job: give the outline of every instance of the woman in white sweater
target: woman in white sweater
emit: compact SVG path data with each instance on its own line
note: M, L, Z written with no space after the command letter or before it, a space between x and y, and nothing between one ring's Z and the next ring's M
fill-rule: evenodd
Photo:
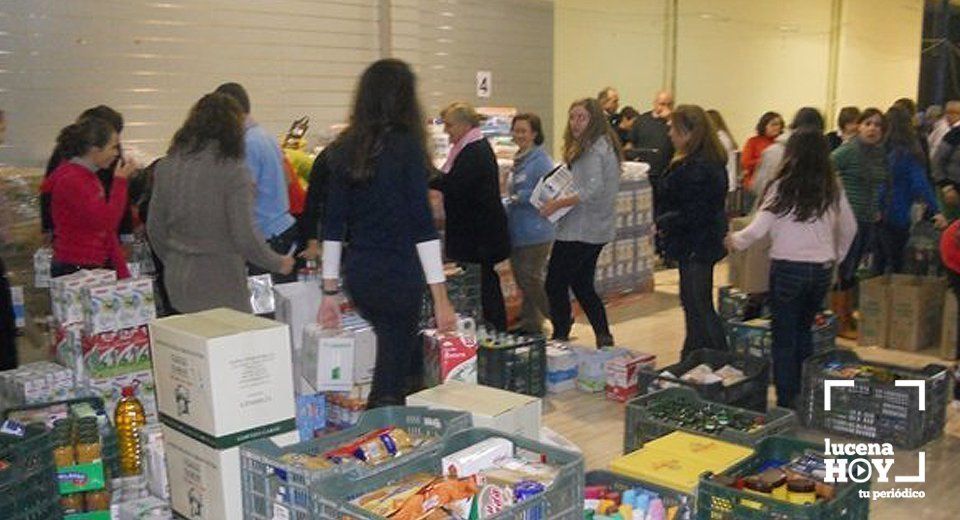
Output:
M831 284L836 263L845 257L856 233L856 220L831 164L828 146L820 131L804 129L794 133L787 142L784 159L780 169L765 191L757 215L748 227L727 237L726 244L730 251L741 251L769 233L772 243L771 251L770 296L772 315L772 356L778 406L795 408L800 391L802 363L813 353L811 327Z

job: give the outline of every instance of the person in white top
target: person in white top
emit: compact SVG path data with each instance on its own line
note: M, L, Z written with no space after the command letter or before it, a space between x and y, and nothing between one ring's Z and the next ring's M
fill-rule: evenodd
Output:
M779 172L764 192L760 210L747 228L727 236L725 243L729 251L741 251L769 233L771 240L770 302L772 314L772 358L778 406L794 409L800 392L802 363L813 353L811 328L831 284L836 263L845 257L856 233L856 220L830 161L827 142L819 130L803 129L794 133L787 142L784 159Z
M739 184L738 173L738 157L737 153L739 148L728 128L722 115L715 109L706 110L707 114L715 128L719 140L727 152L727 161L726 168L728 176L728 192L734 192Z
M929 154L932 159L938 147L947 133L953 128L960 124L960 101L953 100L946 103L943 116L934 124L933 128L927 138L929 146Z

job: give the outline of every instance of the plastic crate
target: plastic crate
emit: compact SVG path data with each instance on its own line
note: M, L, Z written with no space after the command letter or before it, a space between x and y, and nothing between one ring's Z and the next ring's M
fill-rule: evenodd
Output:
M767 408L768 361L727 351L707 350L699 350L691 353L687 360L653 371L641 369L638 377L639 387L642 394L673 386L681 386L691 388L706 400L761 412L765 412ZM679 379L687 372L700 364L707 364L716 370L728 364L744 372L747 379L726 387L722 383L698 384L686 382ZM659 375L666 370L678 377L674 378Z
M38 424L26 425L25 437L20 437L0 433L0 458L10 465L0 473L0 518L7 520L54 520L62 518L55 463L53 457L52 438L45 426Z
M836 350L810 357L804 364L802 389L799 410L801 421L805 426L824 431L890 442L896 446L908 449L918 448L941 435L945 425L947 407L952 395L952 378L948 367L933 363L919 370L881 363L865 362L852 351ZM834 387L831 392L831 411L824 411L824 380L840 378L824 374L824 368L828 363L863 364L889 370L903 379L921 380L925 382L925 411L919 411L919 393L915 387L898 387L892 382L884 383L862 378L855 379L855 388Z
M690 388L669 388L633 399L627 405L624 438L624 454L629 453L641 448L644 443L677 430L716 438L745 446L754 446L767 437L778 435L795 428L798 423L797 415L791 410L775 407L763 414L731 406L715 403L708 403ZM718 431L708 432L687 426L679 420L667 420L656 418L650 412L650 408L655 404L672 404L699 407L709 406L716 411L726 412L730 417L739 416L751 421L758 417L763 417L763 425L756 430L748 432L726 427Z
M655 493L660 496L666 509L676 508L675 514L671 517L675 520L691 520L695 512L694 505L695 497L657 485L634 479L607 471L598 470L585 473L585 486L604 486L615 492L622 493L627 490L641 488Z
M728 487L713 481L708 474L700 478L697 504L699 520L862 520L868 519L870 498L859 498L860 490L869 491L870 482L860 484L850 483L837 488L835 497L831 500L814 504L800 505L761 496L750 492ZM737 477L755 473L768 460L779 460L787 462L809 449L823 454L823 446L785 437L774 437L763 440L756 448L756 454L731 468L725 474Z
M448 277L446 282L448 297L457 314L463 317L471 317L477 319L482 318L480 280L480 266L476 264L458 264L462 272ZM424 296L421 308L421 325L426 326L433 316L433 309L432 300L428 291Z
M3 411L3 419L7 418L11 412L40 409L56 405L70 405L82 403L88 403L98 412L103 412L109 419L111 426L106 433L101 432L101 455L107 479L121 476L119 458L119 447L115 429L112 424L113 420L113 414L107 411L102 397L90 396L92 397L81 397L47 403L38 403L12 407Z
M355 478L348 475L339 475L323 482L321 486L314 487L320 505L313 518L327 520L376 519L381 518L349 503L352 499L396 481L406 475L418 472L442 474L441 458L492 437L506 438L513 442L517 450L539 455L544 462L558 466L560 470L555 482L542 494L512 507L489 519L494 520L526 520L532 518L559 520L583 520L584 465L582 455L557 448L539 442L491 429L473 428L454 435L445 441L442 451L417 457L401 467L366 478Z
M363 476L387 471L402 464L411 457L438 453L443 447L443 440L454 433L471 427L473 418L467 413L412 407L386 407L365 412L357 425L351 428L282 448L269 439L262 439L243 444L240 451L243 497L244 519L274 519L276 510L285 509L290 520L309 520L316 505L309 489L310 485L334 474L347 473ZM288 453L302 453L319 455L368 433L389 426L401 427L412 434L437 437L414 452L372 467L357 464L325 470L311 470L282 462L281 457Z
M768 360L772 360L772 332L769 321L764 324L751 323L751 321L729 320L725 325L727 332L728 346L736 353ZM833 313L829 312L823 313L824 323L812 327L813 354L819 354L836 348L836 338L839 331L839 324ZM769 374L769 380L773 382L773 368L771 364Z
M518 341L516 345L505 347L495 347L479 346L478 351L478 380L480 384L527 395L539 397L546 395L546 371L547 367L546 340L544 336L535 336L523 341Z

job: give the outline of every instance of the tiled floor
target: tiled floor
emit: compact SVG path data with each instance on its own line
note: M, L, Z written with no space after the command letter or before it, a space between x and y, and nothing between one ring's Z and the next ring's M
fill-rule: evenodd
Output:
M613 332L618 345L657 355L658 367L677 362L684 335L683 318L678 299L677 271L662 271L657 274L656 292L616 303L609 308ZM926 484L873 484L872 489L911 487L925 492L926 499L879 500L871 503L871 518L886 519L922 518L932 520L960 518L960 406L955 401L949 409L947 434L923 448L926 453ZM621 454L623 442L624 406L604 399L599 395L571 391L546 399L544 423L580 446L584 452L588 469L605 468L611 459ZM941 361L931 357L873 348L856 350L862 357L904 365L922 366L928 363ZM918 452L898 450L893 471L901 475L916 474ZM575 325L574 333L584 345L593 345L593 335L588 325L581 322ZM802 430L795 433L800 437L818 443L823 442L823 433ZM724 279L722 268L718 268L717 281Z

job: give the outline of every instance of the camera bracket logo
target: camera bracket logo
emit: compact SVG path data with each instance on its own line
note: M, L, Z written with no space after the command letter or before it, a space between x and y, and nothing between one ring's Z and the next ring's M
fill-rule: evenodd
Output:
M841 483L852 482L860 484L871 481L876 473L878 483L887 483L891 481L890 471L894 463L894 451L891 443L832 443L828 437L824 441L826 470L825 483ZM873 490L873 499L884 498L924 498L924 492L910 489ZM831 393L834 388L854 388L855 380L824 380L824 411L832 411ZM921 451L917 453L918 461L918 473L914 475L895 475L892 480L898 483L925 483L925 452ZM898 387L915 387L919 393L918 408L921 412L926 410L925 380L898 380L893 383ZM870 491L861 491L861 496L867 499L870 495Z

